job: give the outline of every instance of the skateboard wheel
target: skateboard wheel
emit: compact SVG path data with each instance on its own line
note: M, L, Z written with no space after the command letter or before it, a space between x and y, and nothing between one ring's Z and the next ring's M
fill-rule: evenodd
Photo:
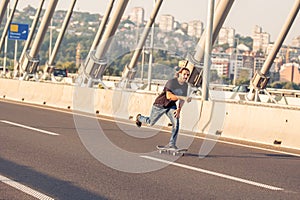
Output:
M172 156L176 156L176 152L171 153L174 155Z
M163 151L159 150L159 153L162 154L162 152Z

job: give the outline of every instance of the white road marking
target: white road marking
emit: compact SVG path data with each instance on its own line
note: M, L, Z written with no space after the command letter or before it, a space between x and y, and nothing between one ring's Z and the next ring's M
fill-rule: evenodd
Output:
M35 128L28 126L12 122L4 120L0 120L0 122L12 125L23 128L36 131L39 132L44 133L49 135L58 136L59 134L53 132L47 131L40 129Z
M44 194L30 188L26 186L8 178L4 176L0 175L0 182L1 182L10 186L27 194L36 198L40 200L54 200L54 198L52 198Z
M159 162L164 163L175 166L191 170L207 174L223 178L251 185L267 189L277 191L285 190L282 188L281 188L265 184L256 182L249 180L244 179L228 175L220 173L207 170L190 166L188 165L172 162L165 160L149 156L140 156L143 158L148 159Z
M282 154L290 155L293 156L300 157L300 154L293 153L282 151L276 150L260 147L253 146L249 145L241 144L238 143L225 141L216 139L208 138L209 136L208 137L204 137L192 135L181 133L179 134L186 137L190 137L199 139L215 141L219 143L229 144L230 145L244 147L254 149L266 151Z

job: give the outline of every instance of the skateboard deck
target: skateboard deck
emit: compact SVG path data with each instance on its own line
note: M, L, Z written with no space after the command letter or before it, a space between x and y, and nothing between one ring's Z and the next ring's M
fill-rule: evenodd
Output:
M158 150L160 154L165 153L172 154L174 156L181 155L183 156L186 151L187 153L188 149L182 148L175 149L164 147L166 146L159 145L155 147L158 149Z

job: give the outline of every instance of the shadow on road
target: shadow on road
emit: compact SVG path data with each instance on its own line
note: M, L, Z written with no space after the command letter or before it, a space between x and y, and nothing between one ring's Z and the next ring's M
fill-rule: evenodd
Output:
M29 167L20 165L18 164L2 158L0 158L0 174L18 182L31 188L47 195L55 199L73 200L80 199L98 200L103 199L107 199L103 197L88 191L75 185L71 182L58 179L39 172ZM1 199L1 194L0 197Z

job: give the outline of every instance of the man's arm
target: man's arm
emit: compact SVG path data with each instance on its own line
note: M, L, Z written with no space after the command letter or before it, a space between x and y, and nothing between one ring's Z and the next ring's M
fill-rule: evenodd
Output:
M166 95L167 99L174 101L175 101L179 100L186 101L189 103L191 101L191 97L179 96L176 95L169 91L166 91Z
M173 100L174 101L179 100L179 104L178 107L174 113L175 117L176 118L180 118L180 113L181 109L183 106L185 102L185 99L188 103L191 102L191 97L178 96L169 91L167 91L166 94L167 99Z

